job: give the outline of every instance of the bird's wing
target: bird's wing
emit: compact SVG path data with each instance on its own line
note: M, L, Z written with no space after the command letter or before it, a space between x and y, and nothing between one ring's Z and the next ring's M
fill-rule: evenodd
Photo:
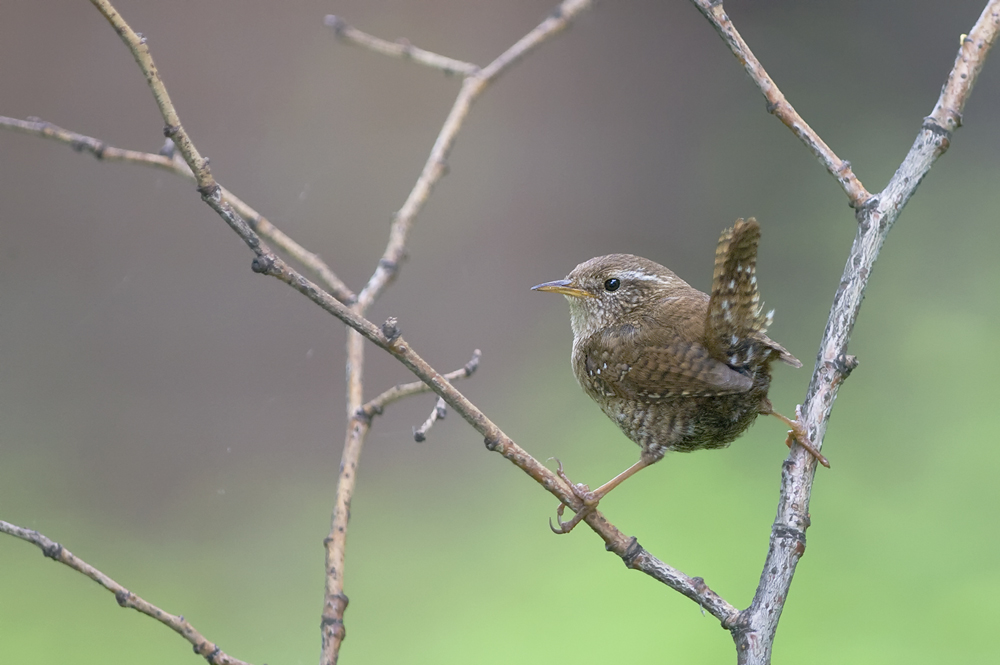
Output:
M608 330L584 343L581 349L583 363L581 369L587 375L579 378L594 383L604 394L630 398L657 399L684 396L708 396L747 392L752 386L752 379L712 357L704 346L679 338L665 345L645 345L640 342L627 344L615 343L615 336L629 335L626 326L624 331L617 329Z

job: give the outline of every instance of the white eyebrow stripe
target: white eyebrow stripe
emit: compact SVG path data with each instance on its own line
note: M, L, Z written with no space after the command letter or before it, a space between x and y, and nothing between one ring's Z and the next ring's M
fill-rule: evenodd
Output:
M649 274L644 272L634 271L627 271L620 273L620 278L641 281L650 281L662 284L667 284L668 281L658 276Z

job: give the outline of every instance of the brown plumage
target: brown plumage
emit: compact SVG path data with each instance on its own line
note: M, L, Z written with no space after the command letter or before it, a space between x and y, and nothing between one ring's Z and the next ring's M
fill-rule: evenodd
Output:
M580 497L591 509L603 495L638 470L661 459L668 450L683 451L725 447L747 429L759 414L775 414L767 395L771 379L770 364L777 359L798 368L802 363L765 334L774 312L762 313L754 270L761 226L752 218L738 221L721 235L716 255L711 296L696 290L665 267L647 259L625 253L596 257L577 266L566 279L538 285L533 289L563 293L569 301L573 334L572 368L582 388L623 431L642 448L639 462L593 493L583 489ZM559 531L566 532L588 511L583 510ZM798 428L796 438L810 446Z

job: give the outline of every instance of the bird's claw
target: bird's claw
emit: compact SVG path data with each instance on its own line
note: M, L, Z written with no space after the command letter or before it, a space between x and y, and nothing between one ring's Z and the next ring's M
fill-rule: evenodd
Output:
M796 406L796 412L797 420L788 422L791 428L786 439L786 445L791 448L793 441L798 443L805 449L822 465L827 468L830 468L830 464L826 457L810 442L807 432L802 423L802 419L801 406Z
M592 492L587 485L573 483L565 473L561 461L556 459L558 467L556 473L570 488L575 496L583 504L570 520L566 521L561 520L565 510L569 506L562 501L557 508L557 523L559 528L555 528L550 517L549 523L550 529L557 534L569 533L574 527L596 508L600 499Z
M568 533L588 514L594 509L585 506L578 512L568 521L563 521L562 516L567 505L561 502L557 509L557 517L558 529L553 524L551 518L549 520L550 529L557 534L564 534Z

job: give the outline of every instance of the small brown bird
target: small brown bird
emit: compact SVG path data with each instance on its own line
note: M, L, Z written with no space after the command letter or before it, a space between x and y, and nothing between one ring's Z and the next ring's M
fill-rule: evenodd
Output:
M787 444L794 438L827 467L830 463L810 444L801 425L775 412L767 395L771 379L770 363L777 359L798 368L803 364L765 334L774 312L762 313L754 270L761 228L755 219L739 220L722 234L717 248L711 295L699 292L662 265L627 253L596 257L577 266L566 278L534 286L534 290L562 293L569 302L573 333L572 368L581 387L641 450L641 460L596 490L571 483L559 467L559 473L585 505L568 523L560 520L566 504L559 505L559 533L569 532L612 489L638 471L662 459L666 452L726 447L752 424L759 414L775 415L792 428Z

